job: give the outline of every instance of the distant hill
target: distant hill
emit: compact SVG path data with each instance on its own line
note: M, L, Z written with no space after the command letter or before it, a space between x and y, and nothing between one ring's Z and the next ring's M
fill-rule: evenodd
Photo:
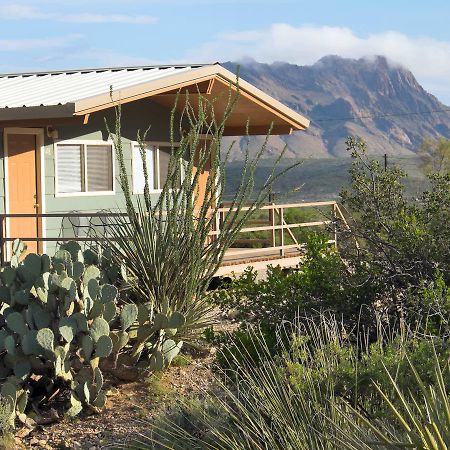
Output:
M450 138L450 113L415 114L447 108L438 99L424 90L409 70L392 64L381 56L371 59L347 59L336 56L326 56L311 66L301 66L280 62L269 64L250 62L240 63L240 76L305 116L311 120L311 127L305 132L296 132L289 136L272 136L270 142L270 156L277 156L286 142L289 147L288 158L308 157L323 158L348 156L345 146L345 139L350 135L358 135L365 139L372 153L402 156L413 156L425 136ZM242 159L242 139L233 154L233 159ZM228 62L223 65L235 72L236 63ZM256 146L263 138L257 137L252 139L252 145ZM370 116L374 118L350 120L356 116Z
M339 194L342 188L349 185L350 180L349 171L352 160L348 158L305 159L301 165L289 171L278 180L274 187L274 198L275 202L335 200L339 198ZM419 165L419 158L415 156L388 156L388 164L399 166L407 172L408 177L405 181L405 192L408 198L418 198L423 190L428 188L428 183L424 174ZM227 179L225 193L227 199L231 199L236 190L242 175L243 162L238 159L227 164ZM254 176L257 189L261 187L270 175L273 169L274 160L266 159L260 162ZM283 159L280 164L280 170L290 166L299 160L298 159ZM381 157L375 157L383 164L385 160Z

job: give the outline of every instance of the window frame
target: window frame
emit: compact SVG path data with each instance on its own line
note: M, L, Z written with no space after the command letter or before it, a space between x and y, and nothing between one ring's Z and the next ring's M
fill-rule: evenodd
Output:
M145 146L153 146L155 152L154 159L157 182L158 188L149 189L149 194L160 194L163 190L161 186L160 171L160 147L169 147L173 146L178 148L181 144L177 142L172 144L170 142L162 141L145 141ZM143 195L145 190L139 191L136 188L134 174L134 168L135 164L134 157L134 149L137 147L139 150L139 142L135 141L132 141L131 144L132 183L132 189L133 195ZM184 167L182 164L182 168L181 175L184 179ZM139 162L142 162L139 153ZM180 165L182 162L180 159Z
M59 140L54 142L54 165L55 163L54 177L55 197L75 197L110 196L116 195L116 187L115 160L114 145L112 140L86 140L88 139L81 140L75 139L73 140ZM59 192L58 179L58 145L77 145L82 146L82 153L81 157L82 169L82 178L84 181L86 188L87 176L87 146L110 146L111 150L112 174L112 190L100 191L84 191L63 193L65 192Z

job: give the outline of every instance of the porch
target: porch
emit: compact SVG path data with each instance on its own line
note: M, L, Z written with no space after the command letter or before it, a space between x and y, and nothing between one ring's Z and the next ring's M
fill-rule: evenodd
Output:
M242 273L250 265L256 270L263 270L269 265L279 265L284 268L295 267L305 252L307 230L321 231L329 235L328 245L338 246L337 222L349 227L337 202L332 201L300 203L267 204L252 215L246 226L240 230L239 237L226 253L223 261L216 275L225 276ZM68 241L76 241L87 245L106 238L101 236L107 232L108 218L125 215L124 213L107 211L97 212L74 212L38 214L0 214L0 261L2 265L9 259L9 244L18 238L42 252ZM10 236L7 231L11 229L11 222L15 221L34 220L39 224L39 228L45 230L45 221L61 220L61 229L58 236L46 236L45 232L38 237L22 236ZM221 232L221 225L226 219L226 215L230 210L229 206L224 205L218 209L216 230L209 233L212 238ZM245 206L242 211L249 210Z

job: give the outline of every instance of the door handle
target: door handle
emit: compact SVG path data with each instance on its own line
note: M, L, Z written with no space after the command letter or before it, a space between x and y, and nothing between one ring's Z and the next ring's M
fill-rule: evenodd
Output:
M36 209L39 208L39 204L37 203L32 206Z

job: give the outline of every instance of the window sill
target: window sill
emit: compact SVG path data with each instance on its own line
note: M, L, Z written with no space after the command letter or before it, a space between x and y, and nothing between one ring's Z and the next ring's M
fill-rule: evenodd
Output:
M158 190L152 189L154 190L149 190L149 194L160 194L162 193L162 189L156 189ZM144 191L133 191L132 194L135 195L144 195Z
M79 197L83 197L104 196L114 196L117 194L113 191L92 191L94 192L89 192L59 193L55 193L54 196L56 198Z

